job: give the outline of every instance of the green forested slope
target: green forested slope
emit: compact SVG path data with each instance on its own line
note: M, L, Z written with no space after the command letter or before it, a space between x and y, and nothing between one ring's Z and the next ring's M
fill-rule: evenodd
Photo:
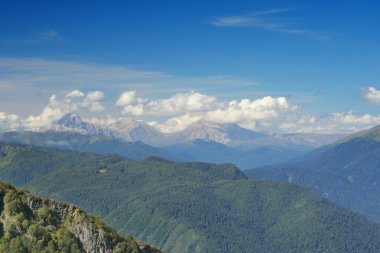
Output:
M114 230L106 226L99 219L87 214L77 207L71 205L59 203L51 200L38 198L24 191L19 190L8 184L0 182L0 252L7 253L46 253L65 252L70 253L93 252L146 253L161 252L145 244L137 243L131 236L126 239L121 236Z
M257 168L244 172L250 176L257 179L289 181L306 186L322 196L344 207L360 213L368 218L378 222L380 221L380 126L353 134L338 142L318 149L306 155L287 163L272 166Z
M216 165L200 163L173 163L157 158L153 158L142 161L126 161L114 156L103 156L13 145L2 145L2 157L0 161L0 177L29 189L35 193L76 204L101 217L109 224L125 233L158 246L170 252L376 252L380 251L380 226L367 220L362 217L321 198L304 188L293 184L250 180L233 165ZM37 160L41 157L51 162Z

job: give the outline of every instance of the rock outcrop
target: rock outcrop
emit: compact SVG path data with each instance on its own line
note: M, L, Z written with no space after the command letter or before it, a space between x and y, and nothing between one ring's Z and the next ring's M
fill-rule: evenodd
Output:
M114 230L106 226L102 221L95 217L86 213L76 206L36 197L25 191L18 190L11 185L0 182L0 193L2 198L1 213L0 221L2 226L0 241L0 252L13 252L16 242L19 242L18 246L24 250L23 252L33 252L40 250L44 250L44 252L62 252L64 247L69 246L71 252L102 253L125 252L152 253L161 252L147 244L135 241L132 237L125 238L120 235ZM70 245L64 244L70 241Z

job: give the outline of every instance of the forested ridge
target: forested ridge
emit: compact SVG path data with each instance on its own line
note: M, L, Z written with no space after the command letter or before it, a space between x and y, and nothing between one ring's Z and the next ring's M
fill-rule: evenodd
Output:
M146 244L136 242L132 237L124 238L113 229L106 226L100 219L86 213L76 206L57 202L47 199L43 199L36 197L25 191L19 190L8 184L0 182L0 196L1 200L0 209L0 252L19 253L52 253L59 252L76 253L87 252L128 253L151 253L160 251Z
M109 155L100 155L18 145L1 145L0 151L4 154L0 160L0 178L24 187L36 194L75 204L99 216L107 223L126 235L130 234L139 240L147 241L169 252L337 252L376 252L380 250L380 226L367 220L361 216L338 206L320 197L303 187L287 183L251 180L233 164L218 165L203 163L175 163L156 157L138 161L125 160L117 156Z

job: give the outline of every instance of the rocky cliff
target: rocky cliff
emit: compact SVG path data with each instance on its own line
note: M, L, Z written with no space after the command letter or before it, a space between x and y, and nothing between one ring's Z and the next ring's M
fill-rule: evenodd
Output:
M0 208L1 213L0 218L0 252L68 252L77 253L81 252L92 253L112 253L116 252L123 253L132 252L143 253L161 252L147 244L135 241L132 237L125 238L120 235L114 230L108 227L99 219L83 211L77 206L61 203L47 199L43 199L36 197L25 191L21 191L10 185L0 182L0 195L1 199Z

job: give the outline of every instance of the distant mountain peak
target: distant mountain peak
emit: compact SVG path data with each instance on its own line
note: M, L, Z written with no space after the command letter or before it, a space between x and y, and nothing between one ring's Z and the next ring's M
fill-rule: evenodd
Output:
M142 121L139 121L127 118L122 118L110 124L108 127L116 129L120 131L121 130L129 130L134 129L140 127L146 127L150 128L152 127Z
M221 129L221 128L232 127L237 127L241 128L238 124L234 123L222 123L210 121L204 120L201 120L194 122L187 127L187 128L200 127L218 128Z
M192 141L197 139L204 140L209 140L225 144L232 142L237 142L248 141L255 138L264 136L264 134L256 132L255 131L243 128L237 124L233 123L220 123L202 120L195 122L191 124L181 132L175 134L177 139L181 139L187 141Z
M378 125L371 128L359 131L355 133L351 134L340 140L336 143L334 144L338 144L353 140L353 139L360 138L370 140L377 142L379 142L380 140L380 125Z
M148 144L155 144L159 143L163 140L164 136L163 134L148 124L142 121L125 118L116 121L107 126L109 129L116 133L116 136L127 141L142 141Z
M76 132L84 134L99 134L107 136L114 136L114 134L111 130L106 127L84 121L78 114L74 113L69 113L67 114L66 114L60 119L53 123L51 127L51 130L58 131L63 132L61 131Z
M66 113L62 118L57 121L57 124L69 127L75 127L80 125L84 123L82 119L78 114L74 113Z
M61 118L67 118L76 119L80 119L81 121L81 116L80 118L79 114L75 113L67 113Z

